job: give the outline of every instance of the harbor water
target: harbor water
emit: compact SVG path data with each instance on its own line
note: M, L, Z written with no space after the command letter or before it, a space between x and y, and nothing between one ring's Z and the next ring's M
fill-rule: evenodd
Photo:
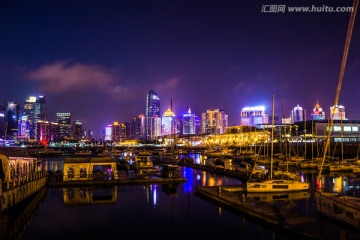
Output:
M105 239L109 238L126 239L152 238L161 239L203 239L216 237L230 239L294 239L294 237L283 235L281 231L263 226L259 223L254 222L239 214L221 207L200 197L196 193L196 187L211 186L228 186L242 184L242 180L185 166L180 166L180 176L187 179L184 183L109 186L95 187L47 188L37 197L39 200L23 204L19 210L14 210L2 215L3 229L3 239ZM333 176L326 174L324 178L326 185L341 193L356 195L358 191L358 181L356 177L343 175ZM313 195L305 198L285 201L289 208L295 208L304 215L317 217ZM62 170L64 157L45 158L43 164L51 171ZM316 172L303 172L302 177L311 183L313 189L317 183ZM25 204L34 205L30 208ZM333 238L340 239L340 235ZM345 233L348 229L344 227Z

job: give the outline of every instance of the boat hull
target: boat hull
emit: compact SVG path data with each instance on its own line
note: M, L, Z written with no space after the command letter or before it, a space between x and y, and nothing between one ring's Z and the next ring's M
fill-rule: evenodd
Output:
M356 197L348 196L341 196L337 194L332 193L328 193L316 191L315 193L316 201L316 208L318 212L334 220L344 223L348 224L360 230L360 198Z
M286 192L301 191L305 191L309 190L309 183L297 181L295 180L265 180L267 181L259 182L248 182L247 185L247 192L252 193L256 192L259 193L263 193Z

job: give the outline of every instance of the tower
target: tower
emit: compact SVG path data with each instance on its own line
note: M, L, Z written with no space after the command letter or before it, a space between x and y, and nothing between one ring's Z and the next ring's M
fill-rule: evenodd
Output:
M148 95L147 93L146 108L146 139L149 140L153 139L155 137L154 134L160 130L157 129L161 129L161 119L159 123L160 113L160 99L158 95L153 90L149 90ZM159 125L160 123L160 126L156 126Z
M37 123L40 121L47 121L46 112L46 105L45 96L41 96L37 97L33 96L30 96L24 103L23 116L25 115L30 124L30 139L38 139L40 138L36 136L38 131L37 130Z

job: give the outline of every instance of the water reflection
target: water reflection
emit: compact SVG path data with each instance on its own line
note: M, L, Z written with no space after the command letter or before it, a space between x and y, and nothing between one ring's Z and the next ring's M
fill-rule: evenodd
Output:
M116 203L117 197L117 186L112 186L114 187L81 187L63 188L63 198L64 204L69 205L92 204L101 204Z
M151 233L158 238L173 238L174 234L178 238L191 239L198 238L207 238L226 235L227 239L251 238L268 239L288 239L281 234L255 223L241 216L200 198L195 195L196 187L205 186L225 186L242 184L242 180L188 167L180 167L180 176L187 179L185 183L169 184L157 184L118 186L111 188L93 188L89 187L50 189L43 201L36 203L36 213L27 223L26 231L22 234L21 239L101 239L113 237L114 232L121 231L120 237L126 239L142 237L149 237ZM317 217L313 196L311 192L307 192L300 194L279 194L253 197L263 201L279 204L284 204L310 216ZM321 181L324 187L328 187L334 191L352 195L359 189L359 180L350 174L323 174ZM311 183L312 188L316 187L319 182L317 178L317 172L311 172L301 171L304 180ZM62 158L57 164L54 159L44 160L44 166L53 171L61 169ZM195 159L195 162L200 162L202 158L199 154Z

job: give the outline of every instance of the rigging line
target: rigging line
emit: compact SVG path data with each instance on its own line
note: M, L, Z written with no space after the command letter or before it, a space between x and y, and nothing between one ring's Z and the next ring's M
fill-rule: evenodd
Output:
M353 10L350 17L348 28L345 45L343 55L341 67L338 80L338 83L335 96L334 103L334 108L338 105L339 95L340 97L340 92L344 74L347 58L351 39L355 20L356 12L357 14L358 2L360 0L354 0L353 5ZM328 146L330 142L330 138L333 124L334 120L334 112L336 111L333 111L330 118L327 137L326 139L326 143L324 147L324 152L318 176L319 182L322 173L322 169L326 154Z

